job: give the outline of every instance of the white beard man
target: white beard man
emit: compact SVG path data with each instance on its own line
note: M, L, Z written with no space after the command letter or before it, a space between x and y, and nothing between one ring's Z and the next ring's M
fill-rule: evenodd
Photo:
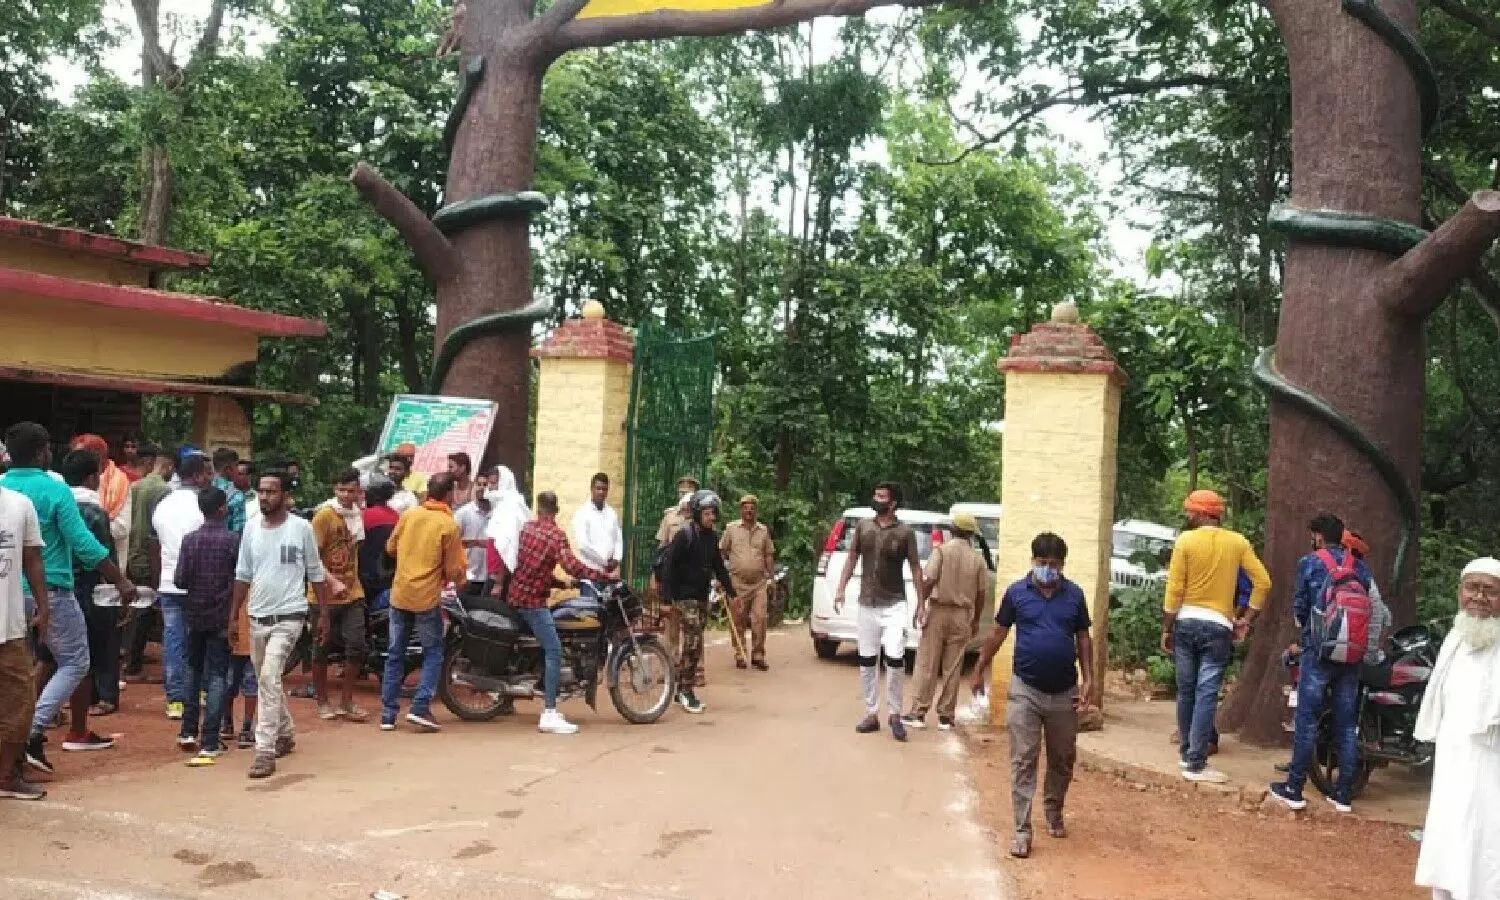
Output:
M1416 874L1416 884L1432 888L1434 900L1500 900L1500 560L1486 557L1474 560L1462 572L1459 593L1459 611L1452 631L1445 640L1424 697L1415 732L1417 740L1436 742L1436 761L1429 808Z

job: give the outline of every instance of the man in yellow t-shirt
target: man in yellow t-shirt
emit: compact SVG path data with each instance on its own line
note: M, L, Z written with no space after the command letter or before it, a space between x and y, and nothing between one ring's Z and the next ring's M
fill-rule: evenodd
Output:
M1181 769L1186 780L1219 783L1227 782L1227 776L1207 766L1208 746L1212 740L1218 697L1236 643L1242 639L1264 603L1271 584L1268 573L1245 537L1221 525L1226 510L1222 499L1213 491L1200 490L1190 493L1183 504L1191 528L1178 538L1169 564L1160 647L1174 658L1178 688L1177 709ZM1249 606L1238 619L1234 618L1237 580L1242 569L1253 583Z
M311 522L321 561L330 578L328 594L329 629L326 638L314 647L313 678L319 718L323 720L343 719L357 723L368 722L368 713L354 704L353 688L366 654L366 606L359 571L359 541L363 536L363 524L358 502L360 486L358 472L350 467L335 479L335 498L319 507ZM341 684L341 701L338 707L331 705L328 687L328 667L330 651L340 643L344 651L344 669ZM309 591L309 603L316 603L316 597Z
M443 662L443 626L440 607L442 591L448 583L466 583L467 558L459 526L448 503L454 483L453 475L439 472L428 481L426 501L402 515L386 543L386 552L397 560L390 596L390 647L382 687L381 730L393 730L399 707L399 692L405 671L402 651L414 630L423 651L421 675L406 721L422 731L433 732L441 727L431 718L430 703L435 694Z

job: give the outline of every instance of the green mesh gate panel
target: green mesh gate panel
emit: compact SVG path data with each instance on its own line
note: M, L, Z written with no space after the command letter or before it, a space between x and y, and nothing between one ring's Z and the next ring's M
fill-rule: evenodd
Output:
M656 546L655 535L664 511L677 503L676 482L684 474L704 479L713 422L713 388L716 369L714 335L687 336L645 323L637 329L627 432L625 495L625 550L624 575L636 590L644 591L649 577L650 559Z

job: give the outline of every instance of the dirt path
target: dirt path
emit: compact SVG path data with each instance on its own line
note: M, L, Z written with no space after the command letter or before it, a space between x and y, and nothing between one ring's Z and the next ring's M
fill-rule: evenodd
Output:
M1185 782L1086 762L1078 770L1068 801L1069 838L1058 842L1039 830L1032 858L1002 864L1027 900L1293 900L1423 900L1431 894L1412 885L1418 846L1405 826L1338 816L1313 806L1311 817L1295 820L1288 811L1245 809L1239 794L1222 795L1192 790ZM996 835L1007 840L1012 828L1008 758L1003 737L971 736L971 756L984 821Z
M384 888L410 900L506 897L510 900L636 898L921 898L1004 900L1009 897L986 836L975 822L963 745L955 735L927 732L908 744L852 732L860 713L855 669L849 660L817 662L802 630L788 630L771 638L770 674L734 670L723 637L711 642L707 714L692 717L676 709L655 726L629 726L604 702L597 716L577 702L566 710L584 729L571 739L537 734L534 703L509 719L480 724L459 723L440 710L445 732L434 735L316 722L311 701L293 700L299 746L271 780L247 781L248 752L234 751L209 769L188 769L170 741L175 727L162 717L160 687L130 686L122 714L100 720L99 729L124 733L121 750L89 754L51 753L59 772L44 803L0 805L0 897L22 900L211 898L357 900Z

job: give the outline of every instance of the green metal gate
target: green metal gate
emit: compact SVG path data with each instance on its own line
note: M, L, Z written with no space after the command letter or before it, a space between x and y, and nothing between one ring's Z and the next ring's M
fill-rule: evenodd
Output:
M676 483L681 476L690 475L704 480L713 423L713 390L716 371L714 335L686 336L646 323L637 329L627 430L625 493L625 576L636 590L644 592L649 577L650 559L656 546L655 536L664 511L677 503Z

